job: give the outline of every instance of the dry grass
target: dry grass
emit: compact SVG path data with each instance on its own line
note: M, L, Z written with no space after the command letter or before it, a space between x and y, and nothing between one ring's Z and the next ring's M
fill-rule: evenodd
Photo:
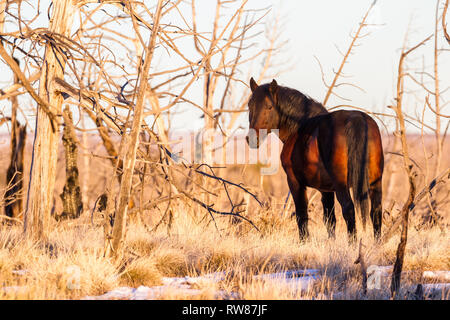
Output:
M319 196L310 203L310 240L305 243L299 243L296 223L289 213L293 211L292 203L281 216L287 188L282 171L270 179L270 188L260 188L258 179L253 179L249 167L243 175L246 179L256 181L251 187L266 204L261 208L251 199L248 216L262 232L257 231L245 221L234 221L229 217L215 216L216 225L201 207L178 200L172 203L173 217L171 227L164 223L155 231L149 231L161 217L166 204L162 204L160 209L147 210L138 218L137 213L130 215L125 246L125 255L121 261L115 262L103 257L103 229L91 224L90 212L86 212L76 220L62 222L54 226L47 243L32 243L22 239L22 225L0 225L0 299L75 299L103 294L108 291L121 286L157 286L162 284L164 277L193 277L220 271L226 272L226 278L216 283L207 282L194 286L200 293L190 296L176 290L167 290L158 298L165 299L205 299L228 298L251 299L370 299L389 298L389 287L363 297L361 287L362 279L359 265L353 264L358 255L358 247L348 243L345 225L337 204L337 239L329 239L322 221L322 210ZM429 211L426 202L419 204L411 219L404 269L413 273L403 279L406 286L421 281L416 275L425 270L450 270L448 231L449 210L445 200L439 200L437 208L443 219L438 226L424 225L422 217ZM312 269L320 269L321 278L306 291L297 291L278 283L254 279L253 275L296 269ZM399 231L382 246L376 246L366 257L366 265L393 265L399 237ZM384 200L384 207L389 209L392 199L397 199L394 208L384 218L384 232L398 214L397 208L402 204L403 188L395 188L395 194L386 194ZM358 236L362 236L365 253L374 245L370 222L364 235L358 220ZM384 177L385 186L391 179L402 181L401 170ZM449 189L448 184L439 186L438 199L444 199ZM232 168L229 173L239 178L242 169ZM240 190L232 190L232 197L239 199L242 195ZM90 190L100 189L98 181L92 181ZM70 285L79 275L79 286L71 289ZM96 197L93 191L89 199L92 207ZM94 159L93 170L98 159Z
M214 298L215 289L219 288L229 293L234 292L242 299L270 299L325 298L354 299L361 298L361 278L358 266L354 264L357 254L357 247L348 243L342 224L338 226L338 237L334 240L328 239L324 227L313 225L311 240L303 244L298 243L295 222L291 217L275 218L276 212L265 212L265 216L254 221L262 230L272 217L277 223L269 231L258 233L249 226L231 224L229 218L216 218L220 234L208 220L197 224L181 210L176 213L170 235L163 228L151 234L140 225L130 223L126 242L127 254L123 260L115 265L103 257L102 230L92 227L81 218L76 224L59 228L52 233L48 243L44 245L34 244L22 241L20 237L20 228L3 226L0 241L0 276L2 287L22 287L17 290L0 291L0 298L5 299L75 299L90 295L99 295L119 286L149 286L160 285L162 277L195 276L225 270L229 276L215 287L202 287L202 295L196 298ZM448 238L438 227L419 230L411 229L405 264L405 270L450 270ZM307 292L297 292L273 283L266 283L252 279L251 275L294 269L304 269L317 268L324 272L325 276ZM367 257L367 265L393 265L398 238L394 237ZM80 288L72 290L66 288L74 265L79 268ZM366 233L363 240L366 247L373 244L372 237ZM182 298L174 291L172 295L167 292L162 298ZM23 275L14 274L13 270L25 270Z

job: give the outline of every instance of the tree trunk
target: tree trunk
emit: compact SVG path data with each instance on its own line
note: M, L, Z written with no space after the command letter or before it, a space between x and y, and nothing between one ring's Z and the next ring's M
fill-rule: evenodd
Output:
M12 125L11 142L11 161L7 171L7 175L6 179L8 187L5 193L5 199L8 201L5 205L5 215L11 218L19 218L23 209L23 203L22 199L23 195L23 184L24 162L24 149L26 141L26 125L22 126L16 124Z
M74 219L79 217L83 209L82 196L79 181L79 173L77 161L78 155L78 149L76 135L71 113L68 106L66 106L63 112L64 120L65 124L62 139L65 150L66 170L66 182L64 186L63 191L60 196L63 202L63 211L61 215L55 216L57 220L64 219Z
M11 136L10 149L11 151L10 164L7 170L6 183L8 188L5 193L5 198L7 202L5 205L5 215L12 218L18 218L23 209L22 196L23 198L23 178L24 168L23 161L24 149L26 141L26 125L20 126L16 118L18 106L18 100L17 96L13 96L10 98L11 102ZM19 80L16 74L14 74L14 85L19 84ZM16 62L19 66L19 61L15 59Z
M413 167L410 159L406 137L406 131L404 117L402 109L403 97L405 91L404 82L404 62L407 56L431 38L429 37L407 51L403 47L398 66L397 89L396 106L393 108L396 114L397 121L400 134L400 139L402 148L403 162L404 169L408 176L409 182L409 196L407 201L404 205L401 212L402 222L402 228L400 241L397 248L396 259L391 280L391 298L396 298L400 290L401 276L406 248L407 241L409 213L415 197L415 179L416 175L412 169Z
M442 159L443 141L441 137L441 118L440 111L441 113L440 98L439 80L438 65L438 56L439 52L438 45L438 33L439 11L439 7L440 1L438 0L436 4L435 28L434 39L434 74L435 90L434 94L435 100L435 107L436 115L435 122L436 126L435 130L436 150L436 164L435 169L434 176L439 175Z
M31 237L37 239L45 239L47 235L52 203L53 199L56 170L58 142L58 130L53 130L51 120L41 107L38 107L36 122L36 128L34 142L26 211L24 221L24 232L27 237ZM63 78L65 62L65 56L60 53L58 49L47 43L45 52L44 61L41 71L39 86L39 97L50 105L53 113L60 114L63 99L60 93L54 90L53 82L54 77ZM52 17L49 23L49 31L69 37L73 19L76 7L73 5L72 0L61 0L53 2L52 11Z

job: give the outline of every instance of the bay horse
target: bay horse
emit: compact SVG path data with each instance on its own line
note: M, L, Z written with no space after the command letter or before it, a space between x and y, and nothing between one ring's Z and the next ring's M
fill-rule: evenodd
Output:
M330 112L320 103L291 88L279 86L274 79L270 84L258 85L252 77L249 84L252 92L248 105L250 128L256 130L256 140L247 136L247 141L251 148L258 148L260 143L259 129L266 129L269 134L272 129L278 129L280 140L284 143L281 155L281 162L287 176L288 183L295 205L295 213L301 241L308 237L308 220L306 187L311 187L320 191L322 196L323 214L329 237L335 237L336 217L334 207L334 194L341 206L350 241L356 240L355 209L359 212L365 229L370 200L370 213L375 239L380 239L382 223L382 179L384 160L380 131L375 121L368 114L358 111L341 110ZM353 201L350 194L351 187L353 195Z

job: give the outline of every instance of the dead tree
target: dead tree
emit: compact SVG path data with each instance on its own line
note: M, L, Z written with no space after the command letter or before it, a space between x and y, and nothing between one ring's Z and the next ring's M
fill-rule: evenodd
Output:
M11 102L11 133L10 148L11 152L10 161L6 176L6 181L8 188L5 193L6 202L5 207L5 215L11 218L18 218L23 209L23 185L24 163L24 149L26 142L26 125L22 126L20 124L17 120L18 100L17 96L13 96L10 98ZM14 73L14 85L18 85L19 81L18 76ZM20 61L14 59L18 66Z
M26 141L26 125L22 126L17 122L16 118L18 106L18 102L17 95L10 95L11 107L11 132L10 149L11 154L9 167L7 168L6 181L7 189L5 193L5 198L6 202L5 207L5 215L11 218L18 218L23 209L23 203L22 199L23 195L23 171L24 173L23 160L24 148ZM7 7L7 2L3 0L0 4L0 32L3 32L5 15L5 11ZM19 77L14 72L14 82L13 87L17 87L20 86ZM19 64L19 60L12 58L18 66ZM4 90L1 94L7 94Z
M434 44L434 85L435 111L436 116L435 120L436 128L435 132L436 148L437 153L436 156L436 165L434 175L436 175L440 172L441 162L442 162L443 140L441 137L441 118L440 89L439 83L438 62L438 32L439 10L439 5L441 1L437 0L436 6L435 21Z
M66 182L64 186L63 191L60 196L63 202L63 211L60 215L56 216L57 220L78 218L83 209L82 197L79 180L79 173L77 161L78 155L78 149L75 129L73 125L72 114L67 104L63 112L64 122L64 127L62 139L65 150L66 172Z
M7 171L6 179L8 187L5 193L5 198L7 202L5 205L5 215L11 218L19 218L23 210L23 186L24 164L24 149L26 142L26 134L27 130L26 125L17 124L14 129L14 135L12 132L11 147L11 157L10 164Z
M124 168L118 197L119 202L115 211L115 215L111 238L111 242L108 241L106 249L109 253L117 257L120 255L120 251L124 238L126 223L128 204L129 202L136 159L136 155L143 116L145 95L148 83L148 76L159 28L160 20L162 13L163 0L159 0L157 6L156 11L154 15L153 26L148 45L145 51L145 60L140 77L139 87L137 93L137 101L134 110L134 116L129 139L125 146L126 152L123 164ZM110 203L114 201L110 197L108 200L107 211L106 213L108 217L111 209ZM131 4L128 9L132 11Z
M211 126L218 122L214 117L227 111L221 106L218 113L208 101L208 109L196 102L189 101L186 94L193 83L204 74L216 83L222 76L228 84L241 81L233 77L237 66L253 59L238 60L239 55L230 60L225 51L238 53L234 45L241 43L246 31L263 18L248 24L236 23L247 11L241 6L247 2L236 3L238 8L226 22L227 26L218 28L213 45L203 31L195 35L210 47L200 61L197 53L190 57L182 45L184 39L193 37L193 30L189 22L181 27L173 24L162 24L158 29L155 23L158 15L144 2L121 2L105 0L54 1L50 11L51 17L50 28L26 28L26 19L19 13L17 20L18 30L2 34L4 41L0 46L0 55L11 67L20 80L21 85L6 94L29 94L39 105L25 227L25 234L44 240L48 229L51 205L53 200L57 141L57 123L48 119L49 115L60 116L62 97L66 99L65 103L75 105L96 124L110 160L115 168L111 179L113 188L105 188L112 194L116 193L117 181L119 186L118 197L110 196L106 204L106 224L111 227L106 237L112 253L119 255L124 237L133 181L139 171L138 161L151 164L155 171L150 174L166 179L158 196L168 201L167 207L171 210L174 199L197 203L211 214L235 214L235 205L230 213L214 209L212 201L202 201L200 196L207 193L218 196L200 185L198 190L186 192L171 174L178 169L171 157L164 120L165 114L173 107L195 106L210 116ZM31 62L21 69L10 61L10 55L4 47L16 49L25 44L32 48L32 53L23 52ZM151 159L139 146L139 136L145 129L160 152L160 160ZM174 56L183 61L181 66L168 64L168 70L159 70L150 66L153 48L164 48L157 51L158 59ZM158 7L162 15L170 11L179 14L183 21L189 21L182 15L190 5L179 0L169 2L160 0ZM80 14L78 29L69 34L70 26L75 8ZM132 24L133 32L129 33L116 31L117 24L124 24ZM34 69L40 69L39 94L36 94ZM107 11L112 7L117 7L125 14L109 15ZM149 42L143 40L143 35L148 39L149 33L158 32ZM111 49L110 43L120 46L124 51ZM40 58L41 45L45 45L45 56ZM98 201L101 208L105 207L105 197ZM211 98L215 87L213 83L208 90ZM152 125L145 123L151 116L155 120ZM203 176L192 167L183 168ZM226 2L219 1L217 6L225 8ZM115 138L121 139L121 148L115 142ZM106 12L108 17L93 13ZM169 195L164 197L162 191L170 191ZM21 9L15 1L13 8ZM187 81L174 81L186 77ZM37 14L43 11L37 6ZM237 112L246 112L244 107ZM142 202L141 209L147 205ZM96 21L98 15L102 21Z
M362 19L356 32L352 38L352 40L342 60L338 70L335 74L331 84L327 85L324 80L324 83L328 89L324 99L322 103L325 107L332 93L337 96L337 94L332 90L341 85L351 85L357 88L357 86L347 83L342 83L338 84L337 81L341 75L344 67L354 47L357 40L363 37L361 34L361 32L366 25L367 27L366 21L368 17L370 12L375 5L376 4L376 0L372 2L369 8L366 12ZM322 75L323 77L323 72Z
M223 115L228 113L233 116L227 124L230 130L240 114L247 111L245 105L248 99L248 94L243 95L243 102L238 105L234 105L228 101L228 108L224 108L226 100L231 100L233 84L241 81L235 77L239 71L239 67L249 61L255 60L264 54L266 54L258 79L260 81L267 76L267 69L271 66L274 53L284 45L280 41L280 35L277 31L278 19L270 28L272 32L267 32L268 44L262 49L252 54L251 58L243 59L244 53L250 46L248 44L255 34L250 34L253 29L270 10L262 10L261 16L250 21L249 17L253 10L246 7L248 1L223 1L217 0L211 32L203 32L198 29L196 21L199 15L196 8L196 1L191 2L193 41L195 49L202 58L200 66L203 71L201 75L203 79L203 101L199 103L203 112L205 130L216 130L218 126L225 138L227 136L222 127L226 125ZM203 148L204 161L212 164L212 138L208 134L202 142ZM224 11L233 7L233 13L225 18ZM220 97L220 106L214 107Z
M442 24L444 36L448 43L450 44L450 35L447 30L446 17L447 12L449 4L449 0L446 0L443 11L442 20Z
M413 167L409 155L406 137L406 133L404 117L402 109L403 96L405 91L404 86L404 63L407 56L431 38L429 37L406 51L404 47L400 56L398 68L397 87L396 106L391 107L395 112L399 127L399 134L401 142L403 161L403 165L408 177L409 185L409 196L402 209L401 214L401 235L397 250L395 262L392 275L391 286L391 294L392 298L397 298L400 288L401 276L406 248L408 231L409 213L414 202L416 188L415 181L415 174L412 170Z
M27 203L24 220L24 232L27 237L31 237L37 239L45 239L47 235L53 199L56 171L58 140L58 133L47 113L40 106L37 113L35 138L33 148L32 165L30 175ZM44 63L41 69L41 74L39 82L39 97L51 106L51 111L57 114L61 113L61 109L63 98L59 92L55 91L52 81L56 77L63 77L66 58L63 51L54 45L51 41L47 40L44 58ZM49 23L49 30L51 34L58 34L67 37L71 30L73 18L75 14L75 7L72 0L61 0L53 2L52 11L52 17Z

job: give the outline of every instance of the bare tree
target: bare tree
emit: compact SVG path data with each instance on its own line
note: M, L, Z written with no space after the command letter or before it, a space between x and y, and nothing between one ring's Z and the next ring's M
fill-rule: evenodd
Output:
M11 107L11 133L10 148L11 152L10 159L10 164L7 170L6 181L8 188L5 193L5 198L7 202L5 205L5 215L11 218L18 218L21 213L22 215L23 206L22 199L23 195L24 153L24 149L26 141L26 125L20 127L20 123L17 120L17 111L19 107L17 95L10 95ZM0 4L0 32L3 32L7 2L3 0ZM17 87L20 86L18 76L14 73L14 82L13 86ZM14 59L15 63L18 65L20 64L18 60Z
M24 223L24 231L27 236L40 239L46 239L53 199L56 170L57 154L58 142L58 133L47 113L38 107L35 138L33 146L32 165L30 172L30 181ZM60 93L56 91L52 82L54 78L63 76L66 59L63 52L49 41L47 41L44 59L45 63L42 67L39 83L39 96L42 100L47 102L51 109L50 110L56 114L60 114L63 98ZM62 0L53 3L52 12L52 17L49 23L49 34L52 36L59 35L65 37L69 36L71 30L73 18L75 14L76 8L71 0Z
M11 68L19 81L5 90L0 99L27 94L38 103L38 113L24 231L27 235L37 239L45 239L50 221L54 194L56 155L62 102L79 109L79 117L97 130L113 168L100 202L106 207L104 222L108 254L119 257L126 227L127 216L136 187L143 195L146 178L158 179L157 197L146 204L141 196L139 212L163 203L167 204L165 213L170 216L174 201L194 202L213 218L213 214L241 215L238 206L230 200L231 212L216 209L214 201L202 198L204 194L217 198L219 188L237 187L245 188L217 176L213 167L184 164L180 167L175 165L165 121L170 110L196 108L203 112L211 128L219 127L226 122L223 115L229 111L233 115L230 124L236 119L235 115L245 111L243 99L229 110L225 101L231 94L233 84L246 84L237 78L239 67L266 52L262 75L266 72L274 53L276 36L274 32L268 46L258 51L249 59L243 59L242 52L251 46L245 43L259 34L249 32L268 14L266 9L257 14L246 8L247 2L234 2L235 6L225 9L230 2L217 1L218 10L232 10L231 16L220 20L218 14L214 33L209 38L205 32L197 30L185 17L186 9L193 9L181 0L169 2L160 1L151 8L145 2L87 0L55 2L50 8L50 29L34 28L31 21L42 12L37 4L35 17L30 20L21 18L21 14L10 16L17 21L17 28L0 34L4 41L0 47L0 55ZM207 102L202 103L188 98L189 89L199 77L204 77L204 91ZM154 54L159 59L176 57L178 65L165 67L151 64ZM168 14L176 14L185 23L181 26L171 23L154 24ZM196 50L193 54L183 49L181 40L194 40L201 52L200 61ZM20 69L8 49L19 51L29 63ZM185 185L191 183L196 186L188 191L175 177L177 175L187 176ZM211 181L214 190L195 181L199 177L205 181ZM149 150L150 143L157 146L158 157L155 159ZM71 135L80 130L85 133L87 129L75 123ZM20 5L16 4L8 9L20 12ZM132 182L137 175L141 180L138 186ZM71 21L76 17L78 22L73 30ZM250 11L260 17L248 19ZM144 142L140 144L139 137L145 137ZM115 15L112 10L119 10Z
M436 163L434 175L436 176L440 171L442 159L443 140L441 137L441 119L440 114L441 110L440 97L439 76L438 61L438 33L439 11L439 5L441 1L437 0L436 5L435 23L434 40L434 82L435 88L434 92L435 104L435 111L434 109L436 115L435 120L435 128L436 146L437 152L436 159Z
M374 0L368 9L360 22L356 32L353 36L350 44L346 52L343 56L341 63L330 85L325 84L328 89L322 104L326 105L332 93L336 95L333 91L336 87L343 85L348 85L357 86L347 83L342 83L338 84L338 80L342 73L344 67L354 47L355 47L356 41L365 36L361 35L361 31L367 26L366 21L371 11L376 4L376 0ZM323 77L323 71L322 74Z
M24 164L24 150L26 142L26 132L27 130L26 125L21 126L17 119L17 112L19 107L18 102L18 97L14 95L10 97L11 103L11 130L10 151L11 149L10 162L6 176L6 181L9 186L5 194L7 201L5 205L5 215L13 218L17 218L22 214L23 208L23 186ZM18 76L14 74L14 85L18 85L19 81ZM15 59L18 66L20 62L16 59Z
M79 217L83 209L82 197L79 179L79 173L77 161L78 159L78 142L75 131L72 114L67 104L63 111L64 127L62 139L65 151L66 173L66 182L64 186L63 191L60 196L63 202L63 212L59 215L56 216L57 220L64 219L73 219Z
M444 36L448 43L450 44L450 36L447 30L446 17L447 12L449 4L449 0L446 0L443 11L442 18L442 24Z
M143 118L144 108L144 99L146 94L148 82L148 76L156 41L158 35L159 27L162 11L163 0L159 0L157 4L156 10L154 15L153 26L148 45L145 50L144 60L144 64L140 73L140 81L137 93L137 100L134 109L134 116L129 139L126 145L126 154L124 160L124 165L123 174L118 197L119 201L116 212L112 234L112 241L111 248L114 255L119 256L124 236L126 225L127 209L130 196L132 179L133 177L140 132ZM110 197L108 201L113 201ZM129 10L132 10L130 5Z
M409 195L407 200L403 206L401 213L401 224L402 228L400 241L397 250L396 259L392 276L391 287L391 294L394 299L397 296L400 288L401 276L407 241L409 213L415 198L416 187L415 180L416 174L412 171L413 166L409 154L406 136L406 130L404 117L402 109L403 98L405 90L404 85L404 63L407 56L415 50L426 43L431 37L429 37L407 51L404 47L399 60L398 68L396 106L392 107L395 112L399 127L399 132L401 143L404 169L408 177L409 185Z

